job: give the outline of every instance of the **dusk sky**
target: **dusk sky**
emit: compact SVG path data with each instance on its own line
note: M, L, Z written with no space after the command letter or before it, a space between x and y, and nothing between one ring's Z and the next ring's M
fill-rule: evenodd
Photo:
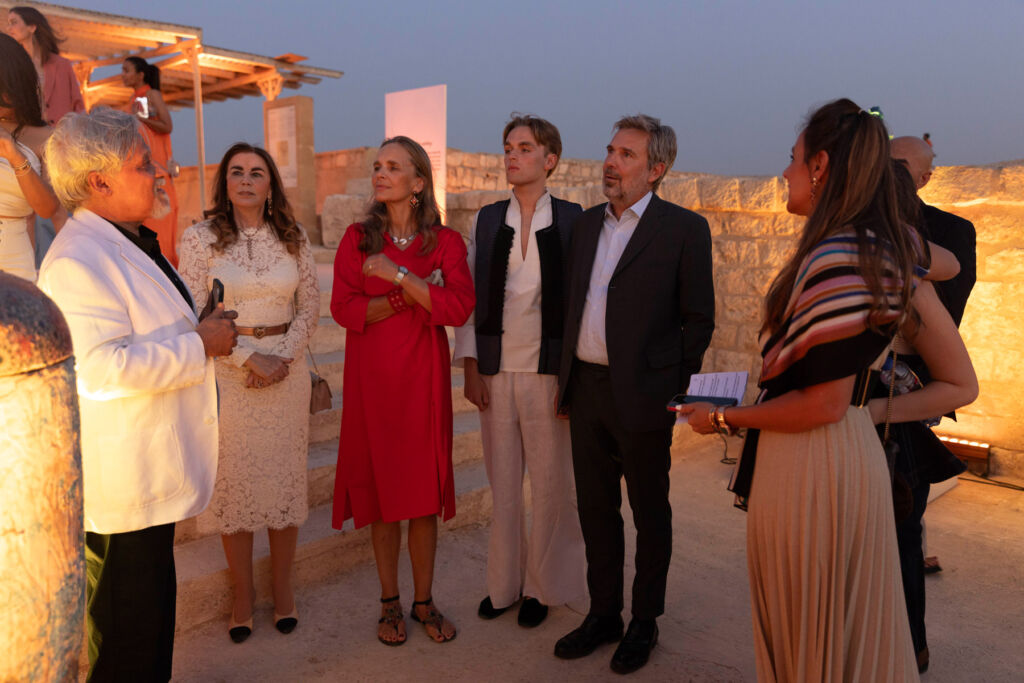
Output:
M310 64L346 72L342 78L284 93L314 97L317 151L379 144L384 132L384 93L444 83L448 86L448 146L475 152L500 152L500 132L511 111L537 113L560 127L566 157L601 159L615 118L640 111L657 116L675 128L680 142L675 170L735 174L781 174L800 123L813 106L844 95L865 107L880 106L894 135L932 134L938 165L984 164L1024 157L1021 38L1024 33L1024 0L842 1L793 0L777 2L675 0L466 2L352 2L345 0L246 1L183 0L161 3L73 0L65 5L202 27L206 44L272 56L288 52L306 55ZM262 141L261 99L251 98L206 105L207 161L212 163L235 140ZM196 163L194 114L185 109L173 112L175 156L184 164Z

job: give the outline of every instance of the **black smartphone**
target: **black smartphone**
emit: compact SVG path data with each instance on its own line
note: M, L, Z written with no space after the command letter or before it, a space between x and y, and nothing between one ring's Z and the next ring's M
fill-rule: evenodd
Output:
M222 282L215 277L212 282L210 297L212 304L211 308L215 308L219 304L223 303L224 299L224 287Z
M667 403L666 409L671 412L678 412L680 406L684 404L701 402L705 402L720 406L733 406L737 405L736 399L719 397L678 394Z
M224 299L224 287L222 282L218 279L214 278L212 284L209 297L203 309L197 318L201 321L207 317L215 309L217 305L223 303Z

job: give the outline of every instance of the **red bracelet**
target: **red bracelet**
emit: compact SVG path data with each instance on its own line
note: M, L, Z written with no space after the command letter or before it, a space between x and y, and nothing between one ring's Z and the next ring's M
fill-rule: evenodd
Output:
M404 298L402 288L396 288L388 293L387 296L388 301L395 313L399 313L411 308Z

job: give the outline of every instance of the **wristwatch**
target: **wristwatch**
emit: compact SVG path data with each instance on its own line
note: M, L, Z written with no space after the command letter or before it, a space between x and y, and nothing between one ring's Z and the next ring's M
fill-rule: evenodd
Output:
M397 274L393 280L393 284L396 286L400 286L401 283L409 272L405 266L399 266Z

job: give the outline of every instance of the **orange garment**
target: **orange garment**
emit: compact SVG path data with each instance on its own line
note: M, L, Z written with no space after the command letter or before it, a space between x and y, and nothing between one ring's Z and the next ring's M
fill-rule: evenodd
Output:
M166 172L169 160L173 157L170 134L158 133L143 123L141 128L149 146L152 160L159 166L164 175L165 181L163 186L169 198L171 209L168 215L160 219L149 218L144 224L157 233L162 254L176 269L178 264L177 245L180 235L178 224L178 204L173 179ZM135 91L126 111L135 115L138 111L137 98L146 96L150 89L149 85L144 85ZM152 108L150 114L151 119L153 115Z

